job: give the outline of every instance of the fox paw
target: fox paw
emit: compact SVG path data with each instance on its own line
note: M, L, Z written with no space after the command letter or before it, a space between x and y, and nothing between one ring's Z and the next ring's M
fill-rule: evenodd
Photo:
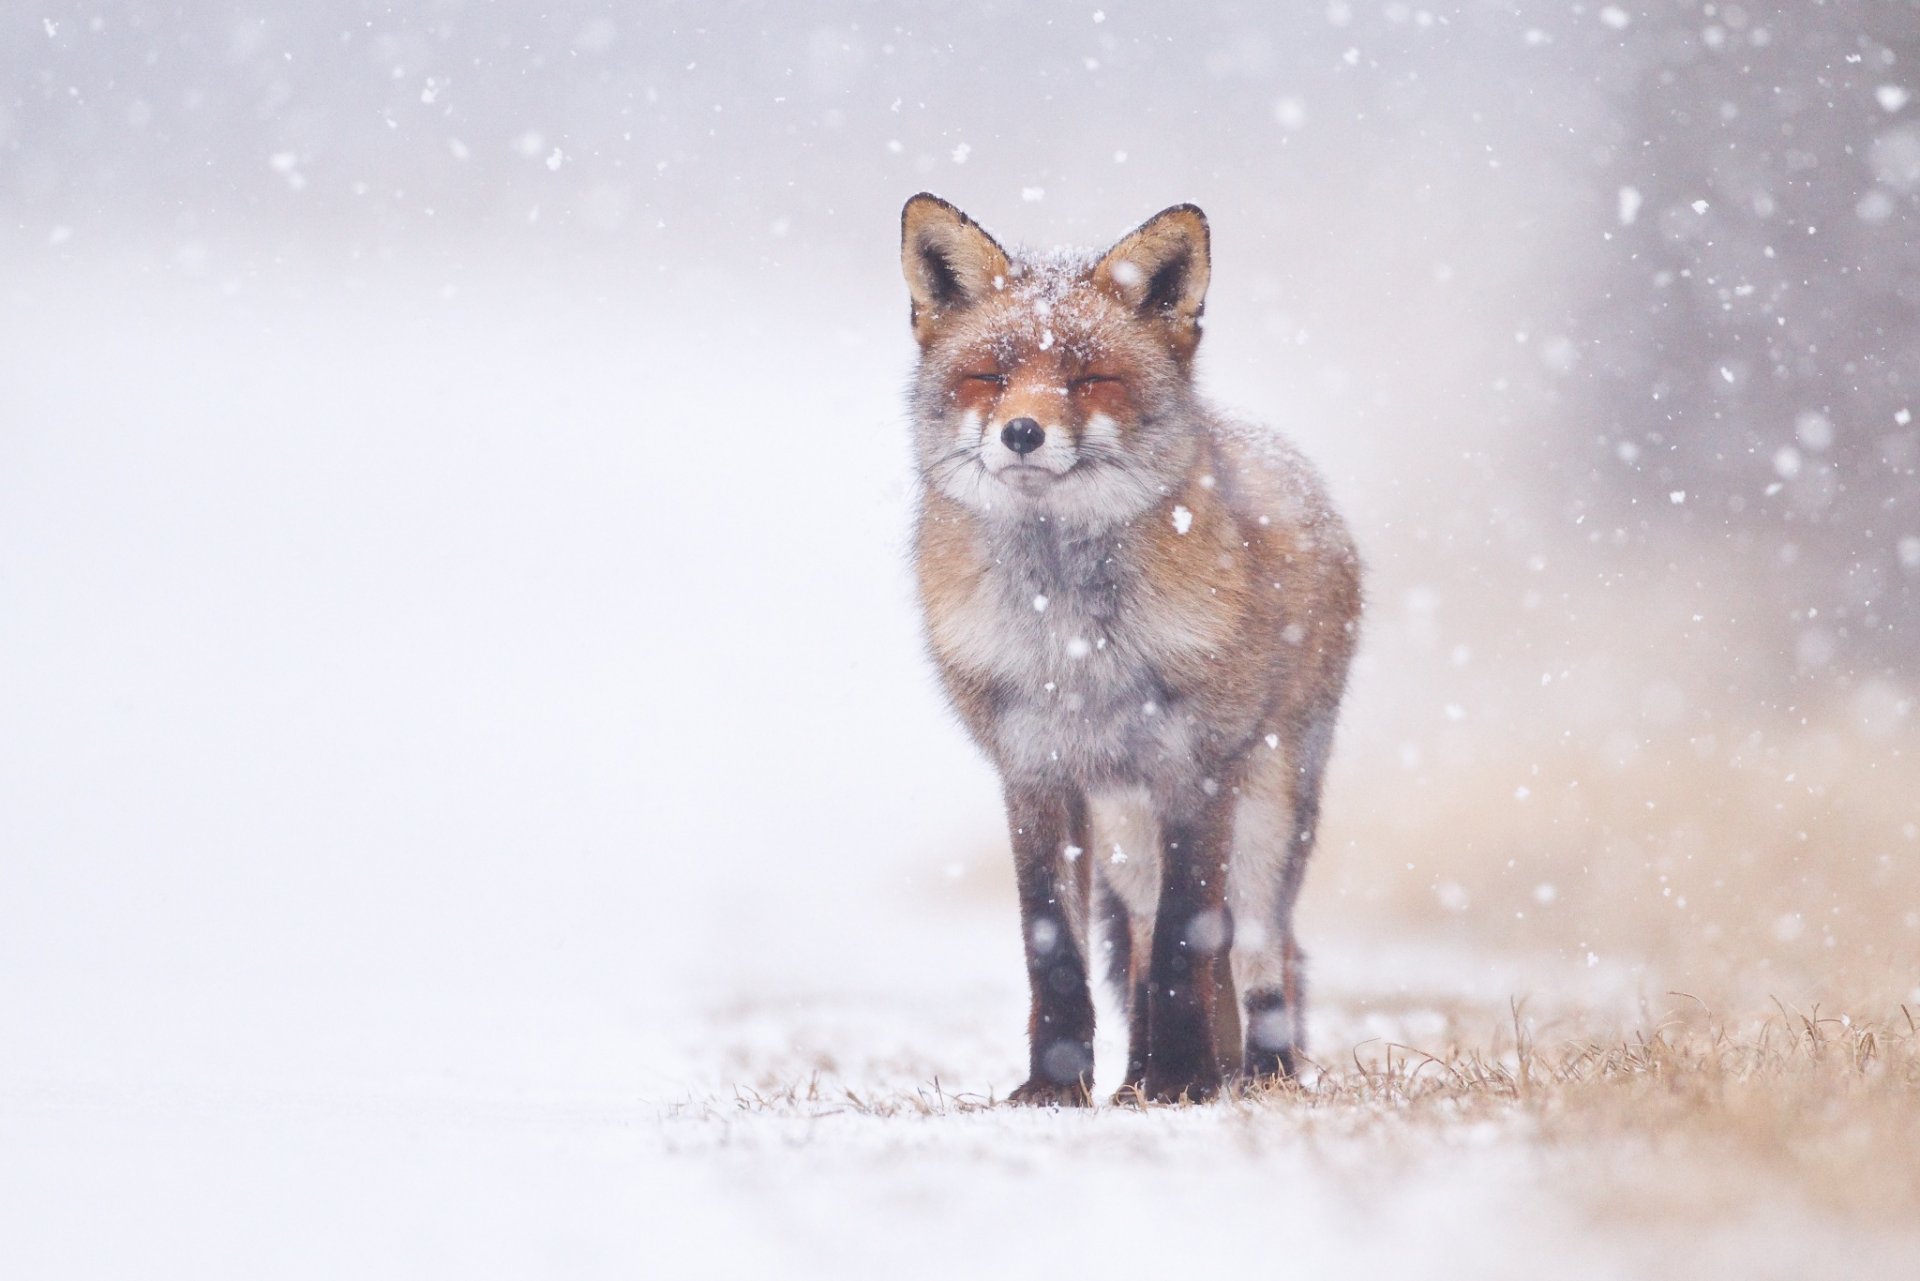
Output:
M1249 1046L1240 1074L1242 1081L1248 1088L1265 1090L1296 1080L1296 1060L1290 1048L1277 1051L1257 1050Z
M1145 1083L1140 1092L1148 1102L1166 1104L1209 1102L1219 1094L1223 1081L1222 1075L1217 1067L1187 1071L1155 1072L1150 1065Z
M1008 1097L1008 1102L1016 1105L1040 1107L1086 1107L1092 1105L1091 1090L1082 1080L1063 1083L1035 1077L1015 1089Z

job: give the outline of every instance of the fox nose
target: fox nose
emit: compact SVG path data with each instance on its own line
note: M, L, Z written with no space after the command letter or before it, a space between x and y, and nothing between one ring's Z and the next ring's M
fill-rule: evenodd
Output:
M1006 447L1020 455L1031 453L1044 443L1045 432L1037 421L1029 417L1020 417L1007 422L1001 434L1001 440Z

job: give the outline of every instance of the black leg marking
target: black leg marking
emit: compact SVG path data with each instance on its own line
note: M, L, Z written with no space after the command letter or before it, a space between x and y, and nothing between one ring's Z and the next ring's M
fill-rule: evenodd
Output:
M1087 967L1080 940L1087 907L1089 861L1083 854L1069 860L1065 852L1071 846L1086 849L1088 823L1085 799L1077 793L1008 788L1008 799L1031 999L1029 1026L1030 1071L1027 1081L1009 1096L1016 1103L1083 1107L1092 1101L1094 1016Z
M1223 1080L1215 1033L1215 954L1230 946L1230 919L1225 908L1225 884L1231 820L1226 788L1218 796L1197 800L1189 814L1162 819L1162 878L1148 970L1149 1042L1144 1093L1153 1101L1203 1101L1216 1095Z
M1291 1078L1296 1071L1295 1014L1282 990L1263 989L1247 993L1244 1071L1250 1083L1255 1084L1280 1078Z

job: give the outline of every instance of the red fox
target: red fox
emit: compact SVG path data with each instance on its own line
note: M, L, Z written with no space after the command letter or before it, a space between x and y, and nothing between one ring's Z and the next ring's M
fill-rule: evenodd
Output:
M1179 204L1149 219L1106 252L1010 253L953 205L923 192L902 210L902 257L920 355L911 390L915 458L922 482L914 555L929 647L952 706L1001 775L1015 859L1031 999L1028 1079L1010 1095L1015 1103L1078 1106L1091 1103L1094 1017L1089 981L1090 917L1096 917L1129 1021L1128 1068L1116 1101L1205 1101L1237 1073L1253 1083L1292 1075L1304 1046L1304 957L1293 936L1292 914L1316 831L1321 786L1361 612L1360 561L1311 465L1275 436L1231 422L1199 397L1192 374L1210 271L1209 225L1198 207Z

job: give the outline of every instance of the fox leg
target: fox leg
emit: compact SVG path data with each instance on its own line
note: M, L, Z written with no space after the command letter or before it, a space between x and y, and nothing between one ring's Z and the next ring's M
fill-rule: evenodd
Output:
M1250 1083L1293 1077L1298 1069L1298 1057L1304 1050L1305 957L1288 930L1283 936L1278 967L1271 980L1249 991L1245 996L1246 1036L1242 1073Z
M1231 1077L1241 1071L1243 1050L1242 1024L1230 947L1221 947L1212 957L1214 973L1215 995L1214 1021L1216 1054L1224 1076ZM1228 937L1232 937L1234 931L1232 907L1224 908Z
M1232 905L1241 924L1234 941L1233 971L1246 1008L1243 1072L1252 1082L1294 1076L1305 1047L1306 958L1294 935L1293 914L1315 838L1321 788L1332 722L1330 717L1260 769L1251 772L1237 812L1232 872Z
M1083 1106L1091 1103L1094 1019L1086 958L1090 860L1086 853L1090 838L1085 798L1075 791L1008 785L1007 796L1031 999L1029 1025L1030 1071L1027 1081L1009 1096L1014 1103Z
M1232 822L1232 798L1223 788L1218 795L1183 797L1162 818L1160 890L1148 966L1149 1042L1144 1093L1154 1101L1204 1101L1218 1092L1223 1076L1218 1055L1216 1013L1217 955L1230 945L1231 923L1225 900Z
M1106 953L1108 981L1128 1021L1127 1071L1115 1101L1131 1101L1133 1092L1143 1089L1148 1039L1146 976L1146 959L1150 945L1150 933L1139 936L1134 914L1103 875L1099 880L1099 908Z
M1160 881L1159 828L1146 793L1128 793L1103 797L1095 804L1091 851L1098 861L1104 919L1109 942L1109 976L1128 1018L1127 1070L1114 1102L1138 1103L1144 1091L1149 1043L1149 1011L1148 974Z
M1296 1049L1300 1048L1298 985L1288 980L1299 972L1297 947L1293 944L1291 916L1299 879L1291 867L1292 806L1284 795L1250 795L1243 797L1237 817L1230 895L1237 926L1231 962L1246 1012L1243 1073L1251 1082L1294 1074Z

